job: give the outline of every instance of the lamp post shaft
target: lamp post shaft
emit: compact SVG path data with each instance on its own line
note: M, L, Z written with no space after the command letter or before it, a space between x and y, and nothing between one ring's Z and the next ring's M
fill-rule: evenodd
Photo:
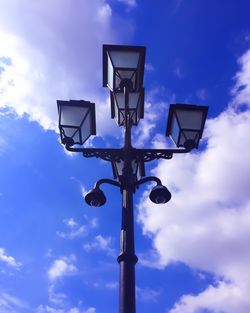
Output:
M132 166L132 162L130 153L131 147L131 127L128 107L129 97L129 86L125 85L124 87L125 103L125 138L124 148L126 152L125 154L123 171L121 180L122 200L122 218L120 240L120 254L117 259L120 266L120 298L119 313L136 313L135 292L135 265L138 259L135 254L134 237L134 222L133 199L133 195L135 184Z
M137 261L137 258L135 254L134 241L134 231L133 196L133 190L129 188L122 190L122 223L121 227L120 248L120 254L118 258L118 261L120 265L120 306L119 313L136 313L135 296L135 265Z

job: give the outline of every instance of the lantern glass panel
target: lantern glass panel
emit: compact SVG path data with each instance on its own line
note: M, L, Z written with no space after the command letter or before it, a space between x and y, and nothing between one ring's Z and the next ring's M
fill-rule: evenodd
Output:
M140 55L139 52L125 51L120 51L111 50L109 53L110 57L115 68L137 68L137 67L139 60Z
M122 160L115 162L116 163L116 167L118 176L121 176L122 175L122 171L124 166L124 161Z
M133 160L132 163L133 174L137 176L136 177L137 181L141 179L142 177L143 175L144 177L143 167L143 163L139 161L135 160Z
M196 146L198 144L199 138L199 133L200 132L196 131L183 130L181 133L180 137L179 146L184 146L184 145L187 140L191 140L195 142Z
M174 142L177 143L178 141L179 136L180 132L179 124L178 123L175 117L174 116L173 121L171 132L171 136Z
M60 120L61 125L76 126L80 126L80 125L82 121L89 109L90 108L77 106L69 105L61 105L61 122Z
M82 144L88 139L90 135L94 135L96 133L95 124L95 104L87 101L79 100L75 100L65 101L57 100L59 115L59 126L61 138L64 145L67 141L70 145L77 144Z
M75 143L80 143L80 135L79 128L71 127L62 127L63 135L63 137L68 137L73 139Z
M139 119L143 117L144 99L144 89L143 89L139 92L130 92L128 96L129 97L128 104L128 109L130 118L132 121L133 125L137 125L139 121ZM120 126L124 124L125 116L125 97L123 92L119 91L111 93L111 103L113 115L111 117L116 118L117 122Z
M89 111L84 121L81 126L81 130L82 142L83 142L88 139L88 138L91 133L91 116L90 111Z
M113 88L114 72L113 66L111 61L109 57L108 59L108 85L112 88Z
M108 88L112 91L116 91L120 90L120 84L123 79L129 79L132 84L131 90L138 91L141 87L142 89L144 72L145 56L145 47L139 46L131 46L103 45L103 86Z
M141 179L141 177L145 175L144 164L140 161L136 160L132 160L131 164L133 173L136 177L137 180ZM114 178L117 178L123 175L122 171L124 166L124 160L120 160L112 163Z
M117 72L116 70L115 81L115 90L119 90L120 88L120 84L123 79L130 79L131 82L133 87L131 88L135 89L135 85L136 73L135 71L122 70L118 70Z
M202 111L198 111L192 110L193 111L180 110L176 110L176 115L178 119L180 126L180 128L185 129L195 129L200 130L202 125L203 117L203 113Z

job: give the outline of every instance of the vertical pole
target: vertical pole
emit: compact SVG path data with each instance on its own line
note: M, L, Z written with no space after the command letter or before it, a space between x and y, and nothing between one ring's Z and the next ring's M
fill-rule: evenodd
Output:
M130 153L132 147L131 144L131 126L129 112L129 86L125 84L124 88L125 106L125 133L124 156L124 164L123 173L121 179L122 201L122 221L120 239L120 254L117 259L117 260L120 265L120 296L119 313L136 313L135 292L135 265L138 259L135 254L134 239L134 223L133 200L133 195L135 184L132 166L132 161Z
M120 313L136 313L135 296L135 265L138 259L135 254L134 243L134 228L133 205L133 191L125 188L122 192L122 221L120 243L120 254L117 259L120 265Z

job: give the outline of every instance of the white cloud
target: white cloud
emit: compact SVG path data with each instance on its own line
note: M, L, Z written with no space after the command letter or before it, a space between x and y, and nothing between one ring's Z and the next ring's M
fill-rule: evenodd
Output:
M150 288L146 288L136 287L136 293L138 300L142 301L143 302L157 302L161 294L161 291L152 289Z
M110 116L110 106L103 96L105 92L101 87L102 83L101 63L102 44L116 41L117 35L116 31L117 27L113 27L111 19L112 11L106 0L79 1L78 5L72 6L70 0L61 0L36 2L12 0L14 1L2 0L0 6L0 81L1 85L0 100L0 107L10 107L20 116L27 113L31 120L35 120L46 129L57 129L57 116L56 99L85 99L96 103L96 111L98 120L97 127L97 134L112 134L113 124L105 122ZM122 30L118 36L123 36ZM60 6L60 13L57 12ZM124 20L120 19L120 24Z
M154 66L150 63L146 63L145 66L145 70L151 72L155 71L155 70Z
M71 262L72 258L62 258L54 261L50 268L48 272L49 279L52 281L54 281L61 278L65 276L74 275L78 270L76 266Z
M117 1L121 2L125 4L130 8L134 8L138 5L137 4L136 0L119 0Z
M83 311L78 308L72 308L67 312L70 313L96 313L96 308L92 307L89 308Z
M184 76L181 68L178 64L174 69L173 72L174 76L175 76L180 79L184 77L182 76Z
M49 299L50 303L53 303L54 305L61 306L61 307L64 306L65 301L67 297L66 294L62 293L55 292L55 287L53 284L49 286L48 295L49 293Z
M7 255L6 250L4 248L0 248L0 261L1 261L10 266L17 269L21 267L22 265L22 263L21 262L17 262L15 258L12 256Z
M158 86L152 89L147 92L147 100L144 105L144 118L140 120L140 121L137 127L132 128L133 142L135 147L149 147L154 148L155 145L157 145L157 140L153 139L152 141L151 137L157 126L159 121L162 119L162 116L166 116L168 108L169 103L174 103L176 99L175 94L171 94L163 87ZM157 100L160 98L158 97L166 99L164 102ZM164 134L165 133L166 129L164 128L160 131ZM166 142L166 136L164 135L164 142Z
M249 294L250 280L250 244L248 239L250 235L250 196L249 192L250 180L250 169L249 165L250 155L249 141L250 125L250 110L234 110L235 106L229 108L217 117L208 121L205 136L208 144L204 151L183 155L175 155L171 161L161 161L151 174L159 176L172 193L172 200L165 205L153 205L148 199L146 192L139 205L139 219L143 226L144 232L152 237L155 251L154 258L158 255L158 267L164 267L172 262L181 261L191 267L214 273L218 281L216 286L211 286L198 295L185 295L170 313L195 313L204 308L216 312L236 313L234 312L248 313L250 306ZM249 105L250 98L247 99L247 91L250 87L250 68L248 64L250 54L246 53L241 60L241 69L237 75L236 85L244 81L246 87L235 89L233 103L239 108L242 103Z
M98 222L96 218L91 219L85 224L87 225L81 225L77 222L71 217L71 218L66 219L63 221L66 226L68 229L68 230L63 232L59 231L57 231L57 236L64 239L68 239L72 240L76 238L83 237L87 235L90 229L97 228L98 224Z
M66 312L62 309L57 309L47 305L39 305L36 309L36 313L64 313Z
M108 254L113 256L114 254L114 250L111 246L112 238L110 237L104 237L101 235L97 235L94 240L93 242L85 243L83 247L85 251L90 252L88 251L95 250L100 251L104 251Z
M106 285L106 288L111 289L117 289L119 285L118 282L108 282L110 283L106 283L105 287Z
M235 76L235 86L232 90L233 99L232 101L232 105L238 107L244 106L244 105L248 106L249 109L250 107L250 49L238 59L238 63L241 67L241 69Z
M86 227L85 225L81 225L83 226L75 227L72 231L65 233L67 232L57 232L57 236L64 239L68 239L72 240L76 238L85 236L87 233Z
M92 307L89 308L85 311L82 313L96 313L96 308Z
M229 313L234 313L239 312L244 313L249 312L250 302L248 299L248 291L246 294L246 291L236 285L232 284L227 284L221 281L217 287L210 286L203 292L198 295L200 296L187 295L183 296L180 300L168 313L183 313L181 312L190 313L196 313L204 311L208 308L214 313L218 313L222 312Z
M112 11L110 6L107 3L105 4L99 8L98 13L99 18L104 22L112 16Z
M20 312L20 309L28 309L28 307L26 303L15 296L8 294L10 293L2 292L0 295L0 312L3 313L16 313Z
M71 228L74 228L78 226L78 223L73 219L75 218L69 218L64 220L65 225Z
M208 95L208 93L206 89L207 88L203 88L199 89L196 93L196 96L201 100L203 101L207 99Z
M80 310L80 309L75 307L68 309L53 308L53 307L46 305L41 305L36 309L36 313L96 313L96 308L92 307L90 307L85 310Z
M134 145L135 147L139 147L144 146L146 141L148 141L150 137L156 126L156 122L161 118L161 112L163 111L164 105L163 103L155 103L153 106L151 102L145 102L145 110L144 119L140 120L140 121L137 128L133 129L132 129L134 133Z

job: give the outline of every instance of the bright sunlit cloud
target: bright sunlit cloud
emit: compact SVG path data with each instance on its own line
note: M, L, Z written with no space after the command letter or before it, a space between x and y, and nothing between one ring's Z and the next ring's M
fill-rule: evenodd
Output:
M165 266L173 262L180 261L191 267L214 273L217 278L217 285L208 287L205 291L196 296L190 295L183 296L170 313L186 312L191 313L206 309L216 312L221 311L231 313L239 312L245 313L249 311L250 304L248 293L250 282L249 262L250 256L249 241L245 239L250 236L250 198L249 194L250 178L250 170L249 163L250 155L249 142L250 122L250 110L238 111L230 107L217 117L208 121L205 134L207 145L205 151L182 156L175 156L171 162L163 161L151 172L161 178L164 184L171 190L173 197L168 204L158 207L149 202L147 193L141 200L139 218L146 233L153 235L154 247L159 254L159 266ZM241 69L236 75L236 87L243 84L245 88L233 89L234 97L232 101L239 107L243 104L250 105L250 100L246 95L250 85L250 75L248 52L240 60Z
M56 259L51 266L48 272L49 279L52 281L54 281L68 275L74 275L78 270L76 266L72 263L72 258L64 257L65 258Z
M8 265L9 266L17 269L21 267L22 265L22 263L17 261L13 256L7 254L6 250L4 248L0 248L0 261Z
M62 1L47 1L42 3L35 2L31 4L26 0L21 3L15 0L11 2L5 1L0 12L1 27L0 38L0 91L0 106L12 108L19 117L27 113L30 119L36 121L46 129L57 129L57 114L56 99L83 99L92 101L96 103L97 115L99 122L97 126L98 134L111 133L108 124L104 122L110 114L104 96L104 91L101 92L101 51L103 42L114 42L116 35L111 23L112 9L105 0L96 0L89 2L84 1L73 7L68 0ZM31 27L35 21L36 29ZM77 49L72 48L77 44ZM60 13L57 11L60 6Z

